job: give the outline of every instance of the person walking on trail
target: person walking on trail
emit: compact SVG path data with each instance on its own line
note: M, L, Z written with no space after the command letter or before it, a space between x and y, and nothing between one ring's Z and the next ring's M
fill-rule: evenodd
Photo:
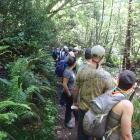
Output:
M72 93L73 88L75 83L76 78L75 74L73 70L74 69L76 65L76 61L75 57L69 57L67 63L68 67L65 70L63 74L63 85L64 91L62 95L64 99L65 98L66 105L65 118L65 126L69 128L73 128L74 127L72 121L71 122L72 115L72 111L71 106L73 102ZM76 120L77 120L77 117L76 112L73 112Z
M80 72L80 70L81 70L89 64L90 64L91 56L91 48L86 48L84 53L85 61L82 65L81 63L81 66L78 68L78 72ZM77 104L78 100L76 97L76 101L74 98L73 102L72 109L76 109L74 110L78 109Z
M69 51L69 48L65 45L61 51L60 52L59 56L58 61L64 60L67 56Z
M116 127L117 128L113 130L111 134L106 136L106 139L109 140L133 140L132 136L131 127L131 123L133 112L133 104L128 100L126 99L119 102L119 103L112 108L112 110L109 115L107 123L107 130L105 131L110 131L112 129ZM130 94L135 89L136 85L136 78L135 74L131 71L127 70L125 70L120 73L118 81L118 85L117 88L114 89L114 92L111 93L115 95L116 96L118 96L122 94L125 95L125 96Z
M88 140L90 137L84 133L83 128L83 119L85 114L88 110L89 109L89 105L87 103L94 99L96 97L102 94L108 90L112 89L114 87L113 80L113 79L110 74L101 67L102 62L103 63L105 55L105 50L102 46L98 45L91 48L91 58L88 62L77 74L73 97L76 102L77 99L79 94L79 102L78 104L79 106L78 130L78 140ZM96 140L99 139L101 138L97 138Z
M86 48L85 51L84 55L85 57L85 62L79 66L78 71L80 71L85 65L86 67L86 64L90 63L91 57L91 48Z

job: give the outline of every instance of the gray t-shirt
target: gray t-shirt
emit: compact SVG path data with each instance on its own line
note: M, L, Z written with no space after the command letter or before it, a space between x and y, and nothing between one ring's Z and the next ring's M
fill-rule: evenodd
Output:
M63 74L63 77L69 79L68 82L67 87L68 85L69 90L72 90L74 86L76 79L76 78L75 74L73 70L68 70L70 69L66 68Z

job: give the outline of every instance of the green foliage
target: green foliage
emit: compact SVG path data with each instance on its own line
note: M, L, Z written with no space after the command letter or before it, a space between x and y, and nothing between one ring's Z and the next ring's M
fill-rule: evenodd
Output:
M37 140L44 140L49 139L47 140L51 139L50 140L52 139L53 140L55 135L55 128L56 124L55 126L57 119L56 121L57 112L57 108L55 104L50 100L48 100L45 108L44 109L44 113L43 117L44 119L43 124L42 131L39 132L39 133L36 137Z
M56 0L51 1L49 0L45 1L31 0L6 0L4 1L0 1L0 26L4 27L0 31L0 64L4 65L5 70L6 74L3 78L0 78L0 86L1 90L0 101L0 121L2 121L0 128L0 138L2 139L7 138L17 140L31 140L48 139L54 136L53 132L55 124L56 107L54 103L55 83L56 83L54 73L54 63L49 52L49 46L56 46L56 36L57 34L55 24L53 20L49 17L54 15L52 12L53 7L60 3Z
M54 105L49 99L47 102L47 106L45 107L45 111L47 115L45 120L44 124L46 124L47 128L48 128L50 129L46 129L46 130L47 136L46 134L47 138L48 139L52 139L54 137L55 131L54 132L55 128L56 119L57 113L57 109L55 105L54 107Z
M0 121L1 125L6 124L12 124L14 122L17 117L17 115L13 113L7 113L3 114L0 114Z
M135 140L139 140L140 136L140 109L139 111L140 105L140 101L139 97L135 97L135 98L133 102L134 106L134 110L133 123L133 139Z
M9 95L11 99L12 100L16 102L25 103L26 101L26 95L23 91L21 86L22 84L21 82L20 84L19 77L20 76L16 76L11 80L11 84L9 88Z
M25 136L27 140L33 139L37 139L38 140L43 137L45 138L44 140L47 138L53 138L54 134L56 115L57 110L55 105L52 101L54 98L55 85L54 82L54 64L50 55L45 53L45 50L43 53L43 50L39 50L37 54L27 58L26 57L17 59L18 60L12 63L8 66L9 70L9 74L10 80L8 81L4 79L0 80L2 84L6 85L7 87L5 90L7 95L6 95L9 100L4 101L0 102L0 113L1 118L0 121L2 122L3 128L2 130L6 132L16 139L22 140L23 139L22 135L26 135ZM23 124L25 120L30 123L27 125ZM15 130L11 130L12 127L15 127ZM31 134L28 132L31 131ZM36 133L32 132L36 131ZM19 129L20 131L17 130Z
M5 139L7 136L8 135L4 132L0 131L0 140L5 140Z

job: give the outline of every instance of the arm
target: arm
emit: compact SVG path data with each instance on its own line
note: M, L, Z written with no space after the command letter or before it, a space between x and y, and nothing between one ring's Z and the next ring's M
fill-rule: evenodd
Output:
M68 96L71 96L71 92L69 90L68 86L68 82L70 78L70 74L69 71L65 70L63 74L63 84L64 92L67 93Z
M73 97L73 101L75 105L76 104L78 103L79 89L79 88L75 87L73 90L73 95L72 93Z
M79 74L77 72L75 87L74 85L73 94L73 101L76 105L78 101L79 91L80 91L79 84Z
M63 80L63 84L64 92L70 94L71 94L69 90L67 84L68 84L68 80L70 79L64 77Z
M124 140L133 140L131 129L131 123L133 112L133 105L130 101L126 100L124 100L123 103L124 108L123 111L121 119L121 132L123 139Z

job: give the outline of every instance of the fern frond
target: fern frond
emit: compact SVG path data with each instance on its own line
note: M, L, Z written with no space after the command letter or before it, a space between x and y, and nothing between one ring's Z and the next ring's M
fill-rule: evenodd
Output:
M0 114L0 122L1 126L3 124L12 124L17 117L17 114L11 112L9 113Z
M5 140L7 136L6 132L0 131L0 140Z
M16 103L12 101L7 101L9 100L0 102L0 112L7 108L7 107L11 107L15 109L16 107L22 109L27 110L31 110L31 108L26 104Z

